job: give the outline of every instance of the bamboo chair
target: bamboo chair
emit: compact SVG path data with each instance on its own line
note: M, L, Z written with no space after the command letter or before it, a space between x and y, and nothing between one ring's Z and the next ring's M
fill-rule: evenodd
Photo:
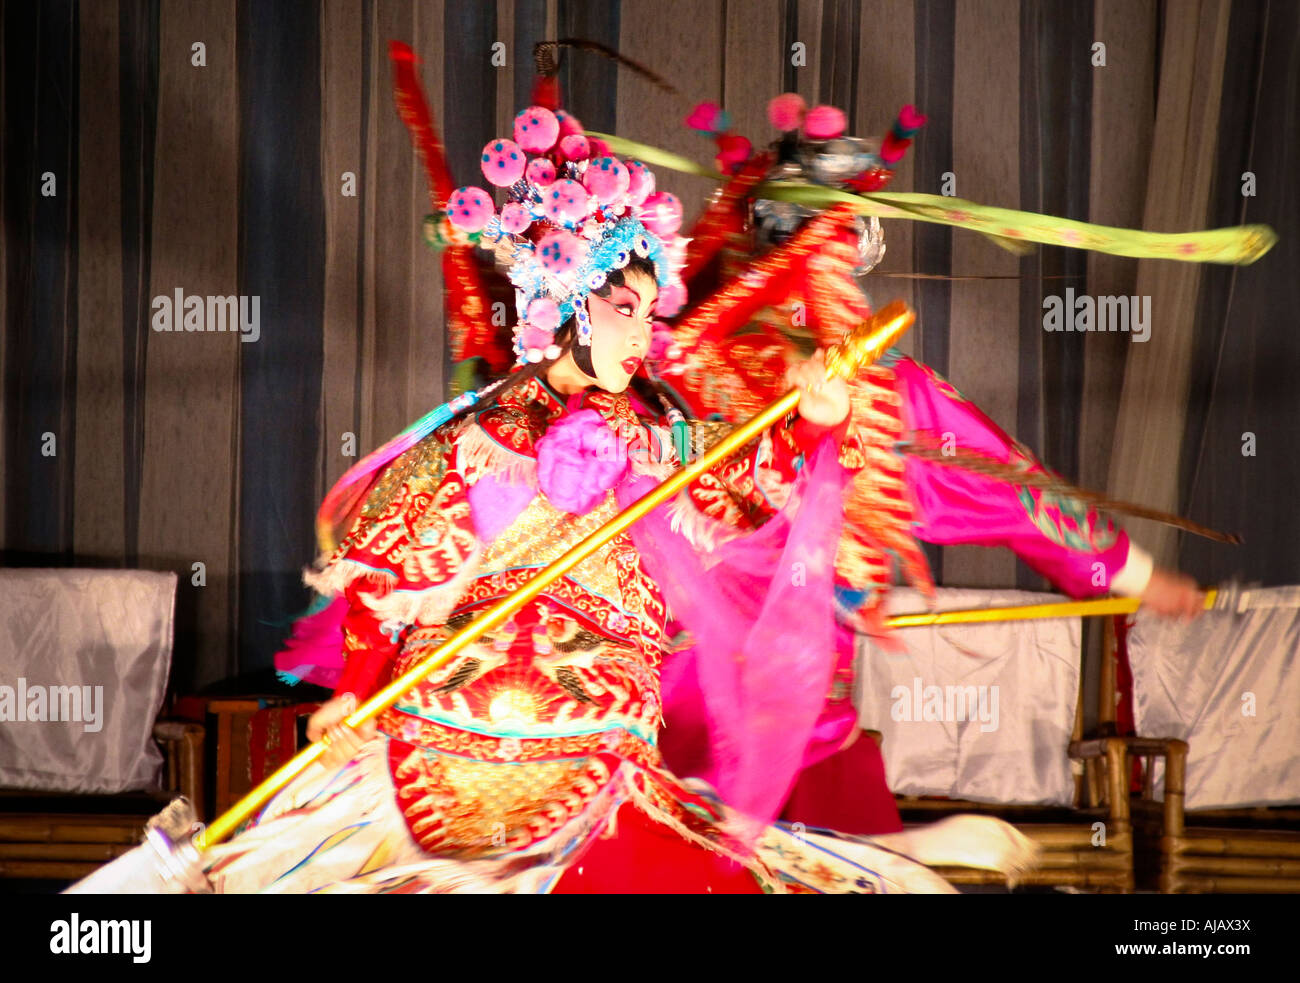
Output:
M204 728L196 723L160 720L155 724L153 735L164 755L164 789L154 792L113 795L65 795L43 792L8 790L0 792L0 878L78 880L138 845L146 822L179 794L188 797L202 815L203 803Z
M1204 810L1185 810L1185 781L1189 744L1181 739L1122 737L1137 767L1134 772L1141 786L1132 803L1138 862L1136 873L1138 886L1166 893L1300 893L1300 809L1294 806ZM1110 727L1114 727L1115 694L1119 692L1117 681L1118 647L1104 666L1102 685L1112 693ZM1154 765L1158 759L1164 763L1164 795L1160 800L1155 796ZM1124 616L1115 616L1111 630Z
M1075 783L1075 800L1072 807L1001 804L922 796L895 796L905 825L931 822L951 813L969 812L994 815L1009 821L1043 848L1039 866L1016 884L1021 887L1052 887L1106 893L1128 893L1134 890L1134 838L1129 806L1129 741L1115 736L1083 737L1084 689L1081 673L1072 740L1062 751L1071 759ZM955 885L1004 885L1004 877L994 872L962 867L942 867L935 870ZM1108 654L1115 646L1113 631L1108 630L1103 645ZM1102 702L1109 701L1113 721L1113 687L1108 697L1102 687Z

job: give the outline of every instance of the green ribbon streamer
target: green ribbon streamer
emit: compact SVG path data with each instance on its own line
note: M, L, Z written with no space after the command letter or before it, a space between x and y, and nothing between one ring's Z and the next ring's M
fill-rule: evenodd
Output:
M622 155L632 157L652 167L660 167L705 177L721 182L727 180L723 175L684 156L612 135L586 131L586 136L604 141L611 149Z
M1104 226L1035 213L989 206L953 197L915 193L879 192L852 193L831 187L770 181L756 187L752 193L757 198L789 201L822 210L846 202L862 215L915 220L952 226L980 233L1003 248L1021 255L1033 251L1033 243L1084 249L1133 258L1248 265L1263 256L1279 239L1268 225L1256 224L1184 233L1160 233ZM617 153L644 161L648 164L723 181L727 177L679 155L612 135L592 133Z

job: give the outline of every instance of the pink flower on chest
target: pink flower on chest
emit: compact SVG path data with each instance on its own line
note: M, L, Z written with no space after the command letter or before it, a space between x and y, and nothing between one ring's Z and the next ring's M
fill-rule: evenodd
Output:
M536 445L538 483L542 492L551 503L561 510L583 516L602 501L610 489L626 476L630 466L625 445L595 409L583 409L554 422Z

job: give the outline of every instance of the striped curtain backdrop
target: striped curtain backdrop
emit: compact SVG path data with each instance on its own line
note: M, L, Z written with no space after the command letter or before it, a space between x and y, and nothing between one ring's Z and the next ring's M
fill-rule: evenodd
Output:
M585 124L710 162L712 145L680 122L694 101L717 100L756 144L772 138L764 105L785 89L844 108L854 134L879 137L906 102L930 116L892 189L940 193L1108 224L1176 231L1241 221L1274 221L1284 243L1255 268L1203 274L1187 267L1167 290L1168 265L1046 248L1020 259L976 236L934 225L887 222L888 256L867 284L877 304L900 296L919 311L919 324L904 343L1064 475L1172 509L1196 502L1200 521L1232 525L1234 508L1261 490L1248 473L1225 491L1212 479L1242 407L1231 385L1249 384L1251 367L1215 358L1232 317L1271 310L1259 297L1295 295L1294 251L1278 189L1284 167L1294 168L1295 73L1295 7L1115 0L1062 4L1031 0L488 0L284 0L47 0L3 6L3 122L3 396L0 451L3 562L10 565L144 567L181 573L174 685L187 690L268 667L293 615L310 600L299 572L313 557L313 512L331 483L354 461L445 398L449 371L437 257L420 242L419 221L430 210L422 173L393 106L385 45L393 38L413 44L457 181L474 183L479 151L529 99L535 41L574 36L608 44L674 82L681 101L597 55L566 53L560 74L569 107ZM1142 283L1163 303L1148 347L1122 334L1045 334L1042 298L1054 294L1134 295ZM178 297L246 297L258 333L155 331L160 302ZM937 575L947 585L1042 587L1006 552L964 548L931 551ZM691 218L714 187L707 179L660 171L660 186L681 196ZM1273 185L1243 206L1239 175L1266 152ZM1160 451L1142 437L1147 401L1161 384ZM1259 521L1290 522L1281 487L1264 491ZM1295 556L1268 569L1275 579L1300 578ZM1227 561L1209 546L1193 555L1206 571Z

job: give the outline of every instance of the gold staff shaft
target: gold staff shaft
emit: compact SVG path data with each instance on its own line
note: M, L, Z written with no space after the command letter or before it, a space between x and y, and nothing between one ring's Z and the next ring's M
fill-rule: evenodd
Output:
M578 563L717 463L726 458L794 409L800 398L799 390L793 389L711 447L700 458L656 487L598 530L593 532L530 580L524 587L493 605L487 612L458 632L430 656L371 697L344 721L353 728L375 717L486 632L499 625ZM916 314L896 300L849 334L842 343L831 348L826 357L828 376L848 377L877 358L911 326ZM252 814L324 753L328 744L319 741L301 751L194 838L194 846L201 851L231 835Z
M899 628L959 624L1131 613L1137 610L1141 603L1139 598L1108 597L1081 601L1049 602L1040 604L943 612L896 615L884 618L884 623L891 628ZM1205 610L1213 609L1217 593L1215 588L1206 591Z

